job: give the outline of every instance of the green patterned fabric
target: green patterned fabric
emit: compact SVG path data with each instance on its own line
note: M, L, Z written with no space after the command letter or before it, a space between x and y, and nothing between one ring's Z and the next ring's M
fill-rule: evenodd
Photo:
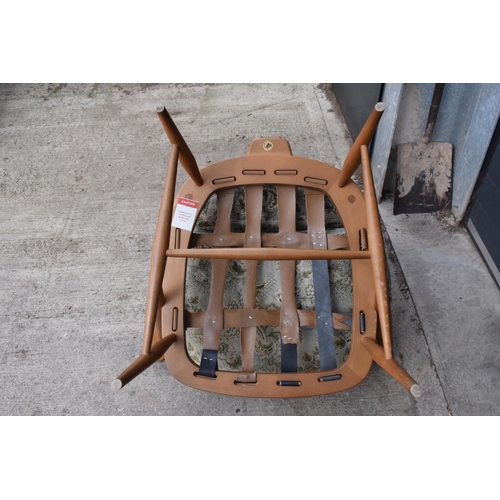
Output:
M210 259L188 259L186 272L185 303L186 311L193 313L206 311L210 292L211 264ZM280 372L281 361L280 330L278 326L258 326L254 360L256 372ZM281 305L279 261L259 261L257 274L256 309L279 310ZM352 315L352 288L351 265L349 260L329 261L330 284L333 312L348 315ZM246 261L230 260L225 282L224 305L226 309L244 308L246 282ZM240 328L223 329L219 348L218 365L220 370L241 371ZM300 327L298 350L298 371L319 371L319 351L316 327ZM314 291L311 260L296 261L295 297L298 309L314 310ZM278 232L278 217L276 187L265 185L263 201L262 232ZM215 193L207 202L201 212L194 229L194 233L212 233L217 217L217 199ZM244 188L236 188L231 221L231 231L236 232L245 232L245 203ZM199 328L188 328L186 334L186 348L192 360L199 365L203 344L203 330ZM339 366L348 358L350 348L351 329L334 329L337 360ZM326 196L325 209L327 234L346 235L341 221L331 201ZM306 232L307 228L304 191L297 187L296 201L297 230Z

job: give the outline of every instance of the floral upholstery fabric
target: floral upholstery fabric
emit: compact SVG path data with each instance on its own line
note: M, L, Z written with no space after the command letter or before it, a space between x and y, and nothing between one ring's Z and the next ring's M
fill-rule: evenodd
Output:
M211 259L188 259L186 272L185 307L187 312L195 313L206 310L210 293ZM278 326L263 326L257 327L254 363L256 372L281 372L281 356L280 331ZM352 316L352 287L351 266L349 260L328 261L330 281L332 312ZM257 274L256 309L278 310L281 306L281 295L279 269L281 265L276 261L259 261ZM244 308L246 282L246 261L230 260L225 282L224 307L228 309ZM222 333L219 349L218 364L220 370L241 371L240 328L225 328ZM298 349L298 371L319 371L319 351L316 327L300 327ZM314 310L315 306L311 260L296 261L295 297L297 309ZM261 232L278 232L278 217L276 186L264 186ZM196 223L194 233L212 233L217 219L217 199L215 194L209 198ZM231 232L245 232L245 188L236 188L231 219ZM186 332L186 348L192 360L199 365L203 344L203 328L188 328ZM348 358L350 348L351 329L334 329L337 362L339 366ZM342 223L332 202L325 196L326 233L345 235ZM296 209L297 231L307 232L306 204L303 189L296 188Z

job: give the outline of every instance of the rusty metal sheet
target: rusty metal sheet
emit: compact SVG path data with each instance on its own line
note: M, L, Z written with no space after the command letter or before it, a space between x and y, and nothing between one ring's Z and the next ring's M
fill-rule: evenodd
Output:
M421 213L438 211L450 207L451 195L452 147L450 143L429 142L425 143L417 143L403 144L398 147L398 168L396 178L396 192L394 202L394 214L409 213Z

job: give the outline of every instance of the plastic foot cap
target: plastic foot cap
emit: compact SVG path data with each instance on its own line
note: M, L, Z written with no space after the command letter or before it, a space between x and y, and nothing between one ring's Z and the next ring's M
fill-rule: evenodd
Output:
M113 391L117 391L121 389L123 385L120 379L116 379L111 383L111 387Z
M415 397L419 397L422 395L422 391L419 385L415 384L410 388L410 390L411 394Z

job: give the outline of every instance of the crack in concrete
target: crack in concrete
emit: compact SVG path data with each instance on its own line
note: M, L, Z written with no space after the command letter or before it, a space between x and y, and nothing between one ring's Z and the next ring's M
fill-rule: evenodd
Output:
M325 96L325 97L328 101L328 97L324 91L319 86L317 87L313 87L313 91L319 108L320 110L325 129L328 138L333 151L334 150L335 152L335 147L333 141L333 140L329 132L325 116L317 94L317 90L318 90L322 91Z
M206 126L221 124L242 116L247 115L245 116L250 116L253 112L262 110L267 108L276 106L280 104L292 101L299 99L299 95L291 98L271 103L255 108L238 113L232 115L219 120L214 121L203 124Z

